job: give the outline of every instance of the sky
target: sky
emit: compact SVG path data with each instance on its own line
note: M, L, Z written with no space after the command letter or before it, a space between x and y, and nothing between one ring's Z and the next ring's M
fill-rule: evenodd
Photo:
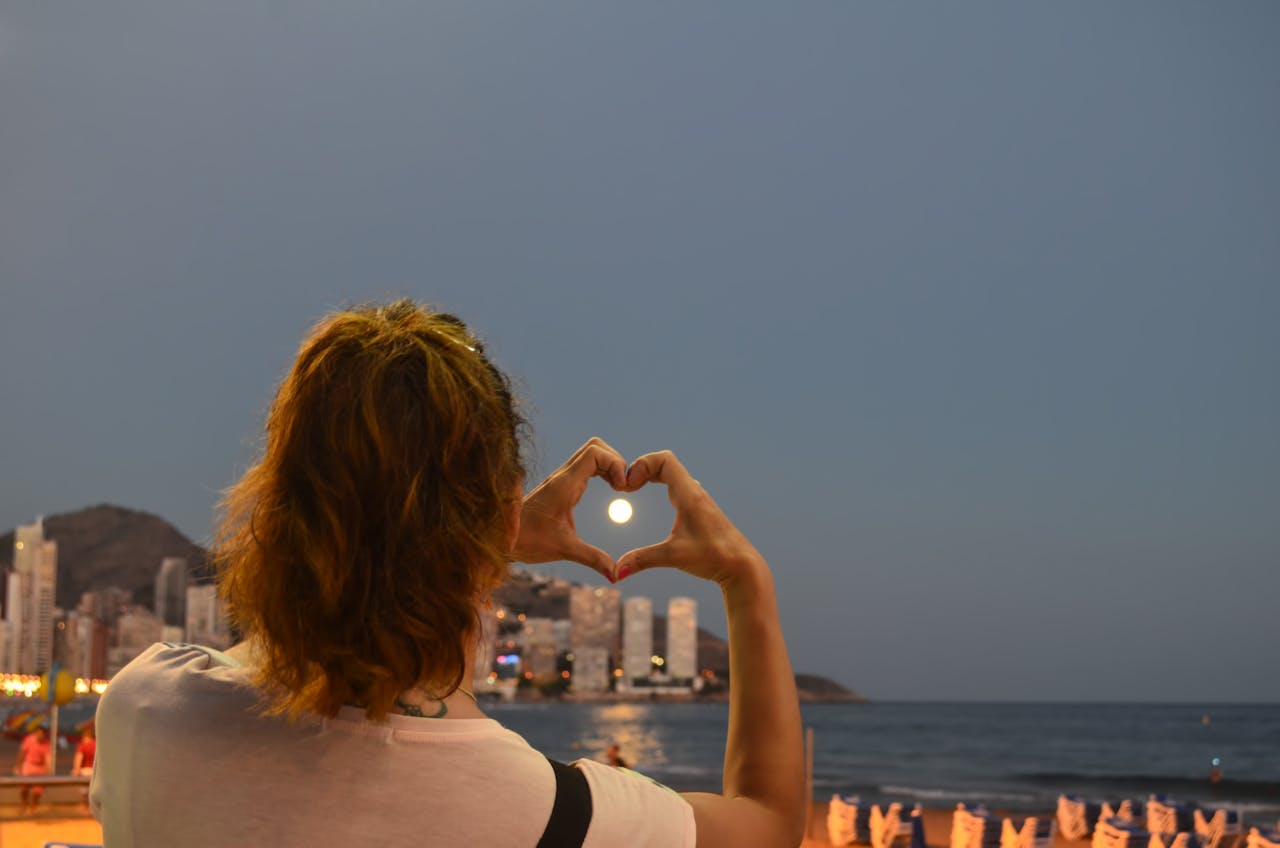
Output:
M407 296L457 312L474 327L529 404L542 475L596 434L630 457L665 447L675 451L772 564L792 663L880 700L1280 701L1280 332L1280 7L1273 3L653 4L44 2L9 0L0 18L0 528L106 501L162 515L194 540L207 542L219 494L254 459L266 405L308 326L342 305ZM660 490L638 492L635 521L617 530L603 516L609 489L594 483L578 512L583 536L615 554L664 537L672 516ZM646 572L623 584L624 595L693 596L709 629L725 633L718 590L677 572ZM564 563L544 571L599 584L587 569Z

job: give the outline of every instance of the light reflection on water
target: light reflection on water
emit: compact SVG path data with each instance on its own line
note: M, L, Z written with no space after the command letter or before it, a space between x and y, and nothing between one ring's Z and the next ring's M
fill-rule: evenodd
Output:
M581 756L592 757L603 751L611 744L618 744L625 759L636 768L668 765L669 761L658 726L650 720L648 705L638 704L611 704L594 708L591 725L583 730L583 735L574 743L581 752Z
M611 743L619 744L623 758L637 771L683 790L717 791L721 782L720 766L727 727L727 711L724 704L653 703L609 703L485 704L485 711L509 728L525 737L533 747L559 760L570 761L580 758L603 760L605 750Z

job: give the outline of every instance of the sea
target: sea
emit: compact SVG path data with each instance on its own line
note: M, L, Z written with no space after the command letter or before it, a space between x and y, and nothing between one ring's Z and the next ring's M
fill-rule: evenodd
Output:
M1178 801L1239 807L1250 824L1273 826L1280 817L1280 705L1151 704L875 703L812 703L802 705L804 726L813 730L814 799L825 800L833 794L856 795L868 803L897 801L944 809L961 802L1020 812L1054 810L1061 792L1099 800L1144 799L1151 793L1170 795ZM612 742L635 769L678 790L720 791L728 704L696 702L482 702L487 713L528 740L536 748L557 759L600 758ZM0 744L0 757L15 755L22 718L34 719L31 701L0 698L9 738ZM81 698L63 710L62 730L70 733L93 715L94 699ZM1220 782L1209 781L1215 757L1219 762ZM59 758L60 771L70 766L70 750Z
M1181 801L1241 808L1247 822L1272 826L1280 816L1280 705L975 703L807 703L803 708L804 725L813 730L814 798L821 801L836 793L859 796L868 803L897 801L944 809L961 802L1012 811L1053 811L1061 792L1100 800L1143 799L1155 792ZM598 758L610 743L617 743L633 768L680 790L719 791L728 712L724 703L517 703L486 705L488 713L557 759ZM1219 782L1210 782L1214 758L1218 759Z

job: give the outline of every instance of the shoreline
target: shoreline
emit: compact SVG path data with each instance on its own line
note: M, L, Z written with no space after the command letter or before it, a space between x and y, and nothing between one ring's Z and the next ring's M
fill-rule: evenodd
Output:
M70 814L71 803L51 804L33 818L13 818L14 807L0 804L0 841L15 848L37 847L55 838L61 839L76 838L91 843L101 844L101 829L97 822L89 816ZM950 834L953 809L922 807L927 848L950 848ZM815 799L810 802L809 815L801 848L815 848L832 844L828 838L826 820L829 801ZM991 809L992 816L1012 818L1018 825L1030 814L1043 820L1056 820L1056 811L1041 811L1037 813L1012 812L1002 809ZM1065 838L1055 829L1052 848L1089 848L1091 838L1075 840ZM908 843L900 838L895 844L901 848L907 848Z

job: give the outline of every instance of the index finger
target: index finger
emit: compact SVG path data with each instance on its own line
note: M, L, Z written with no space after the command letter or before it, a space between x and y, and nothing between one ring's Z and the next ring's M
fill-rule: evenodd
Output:
M569 471L574 478L584 480L592 476L598 476L607 481L616 491L625 488L627 471L625 461L619 452L597 437L593 437L569 460Z
M678 459L672 451L664 450L643 455L633 462L627 472L627 489L633 491L650 482L660 482L667 487L669 500L676 509L689 505L702 492L702 488Z

